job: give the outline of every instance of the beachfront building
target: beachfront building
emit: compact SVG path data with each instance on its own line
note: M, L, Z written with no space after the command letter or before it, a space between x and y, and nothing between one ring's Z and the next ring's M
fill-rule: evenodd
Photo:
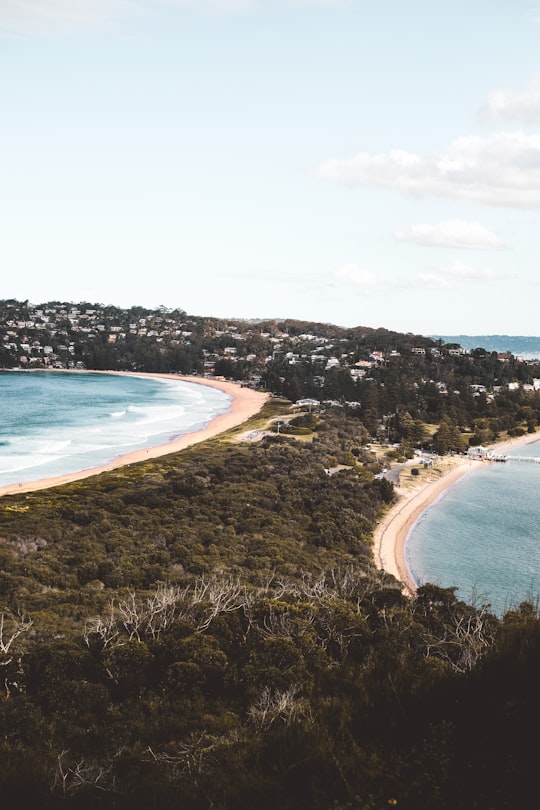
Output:
M490 451L486 448L482 446L477 446L469 448L467 454L468 458L474 459L487 460L490 456Z
M468 453L468 458L473 459L500 462L505 462L508 460L508 456L503 453L498 453L494 450L487 449L481 446L469 448Z

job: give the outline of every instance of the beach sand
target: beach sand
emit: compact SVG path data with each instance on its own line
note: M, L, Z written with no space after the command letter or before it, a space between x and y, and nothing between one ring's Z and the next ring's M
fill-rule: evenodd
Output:
M432 470L425 470L414 480L410 477L406 486L396 486L397 501L383 516L374 533L374 553L376 565L402 582L404 592L413 595L417 589L405 562L405 545L409 532L425 510L462 476L477 469L480 464L489 462L474 461L461 456L447 456L439 459ZM151 459L182 450L240 425L260 410L270 396L225 380L166 374L148 374L129 372L101 371L84 373L128 374L159 377L218 388L232 397L231 409L226 413L217 416L204 429L183 435L173 442L132 452L117 458L105 465L59 476L0 487L0 495L23 493L45 489L82 479L129 464ZM500 442L489 447L501 453L507 453L529 443L540 440L540 432ZM402 475L404 479L410 469L405 467Z
M233 398L230 410L214 418L204 429L183 435L176 440L163 445L135 451L117 458L105 465L59 476L46 478L35 481L15 483L0 488L0 496L10 494L23 493L45 489L85 478L129 464L155 458L178 451L197 443L204 441L241 424L260 411L270 394L255 391L224 380L167 374L149 374L125 372L101 371L95 373L106 374L132 374L132 376L150 376L218 388ZM94 373L87 371L83 373Z
M481 464L495 462L484 462L460 456L447 456L438 460L432 470L422 470L414 484L408 487L402 486L396 487L397 501L383 516L374 533L374 554L377 567L396 577L403 585L403 591L413 596L417 588L406 565L405 554L406 540L411 530L424 511L451 486L464 475L478 469ZM488 447L499 453L508 453L532 442L540 440L540 432L499 442ZM404 468L404 478L409 468Z

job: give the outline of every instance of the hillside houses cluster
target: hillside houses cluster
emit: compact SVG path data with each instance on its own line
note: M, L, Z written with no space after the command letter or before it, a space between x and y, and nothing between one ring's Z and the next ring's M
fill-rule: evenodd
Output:
M182 311L161 307L155 310L133 307L125 309L97 304L54 302L36 305L14 300L0 301L0 368L106 369L176 372L232 377L254 387L269 384L269 368L277 379L309 377L309 395L324 387L330 378L345 374L352 385L381 380L380 369L403 364L418 364L419 376L424 375L423 369L465 359L471 354L469 350L423 337L362 328L347 330L327 324L309 324L298 321L227 321L188 315ZM425 377L422 381L432 383L441 396L447 394L447 384L442 375L438 378ZM508 380L507 387L527 386L532 390L540 390L540 380ZM495 379L490 389L480 383L472 385L474 394L498 392ZM510 363L512 355L500 355L501 363Z
M97 339L111 346L126 340L128 336L152 339L158 343L166 341L178 343L190 334L181 329L177 319L169 317L162 310L152 313L150 317L135 316L137 312L107 307L54 303L37 306L4 300L0 304L0 356L3 362L21 367L86 368L85 363L79 358L84 352L84 348Z
M98 305L55 303L35 305L13 301L0 301L0 359L4 367L41 368L87 368L84 358L85 350L97 341L102 345L120 348L124 342L140 340L164 353L170 347L196 345L201 354L203 370L212 374L217 361L226 360L233 364L241 361L258 367L278 358L291 365L300 364L308 360L323 371L350 365L353 378L362 378L372 366L384 361L383 352L374 350L363 359L350 364L350 353L336 353L336 346L326 336L304 333L293 335L274 326L269 330L266 324L236 323L222 324L214 319L187 316L183 311L162 309L150 311L139 308L123 309ZM386 358L399 356L399 352L391 350ZM303 346L301 353L295 349ZM347 342L342 337L338 342Z

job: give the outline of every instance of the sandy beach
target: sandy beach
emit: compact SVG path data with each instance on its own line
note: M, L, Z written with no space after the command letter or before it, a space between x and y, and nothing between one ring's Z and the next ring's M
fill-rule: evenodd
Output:
M495 463L467 459L462 456L447 456L438 460L432 470L423 470L414 485L396 487L397 501L382 518L374 533L374 554L377 567L391 574L403 583L403 591L412 596L417 590L406 564L405 555L406 540L413 526L427 508L461 477L476 470L484 463ZM540 440L540 432L499 442L488 447L500 453L509 453L527 444ZM408 468L404 469L405 476Z
M102 472L109 471L136 462L152 459L184 449L194 444L204 441L241 424L260 410L268 398L268 394L245 388L238 384L224 380L167 374L147 374L126 372L102 371L94 373L105 374L130 374L134 376L151 376L217 388L233 398L230 410L214 418L204 429L183 435L176 440L163 445L135 451L117 458L105 465L59 476L46 478L34 481L11 484L0 488L0 495L30 492L52 487L89 477Z

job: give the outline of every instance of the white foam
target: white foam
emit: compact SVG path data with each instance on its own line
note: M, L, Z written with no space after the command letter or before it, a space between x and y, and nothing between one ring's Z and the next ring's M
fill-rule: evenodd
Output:
M41 446L39 452L45 456L52 455L52 456L60 454L65 450L72 445L72 441L69 439L64 440L52 441Z
M0 486L73 472L103 465L131 451L166 444L184 434L202 428L218 414L226 412L230 406L230 397L215 389L171 380L160 380L166 385L149 391L147 401L143 400L149 378L141 377L146 382L139 392L125 391L125 401L120 397L113 407L101 408L98 393L89 400L84 400L79 408L67 411L60 402L54 412L57 422L43 425L36 407L36 423L27 414L24 422L10 426L10 435L3 436L0 448Z

